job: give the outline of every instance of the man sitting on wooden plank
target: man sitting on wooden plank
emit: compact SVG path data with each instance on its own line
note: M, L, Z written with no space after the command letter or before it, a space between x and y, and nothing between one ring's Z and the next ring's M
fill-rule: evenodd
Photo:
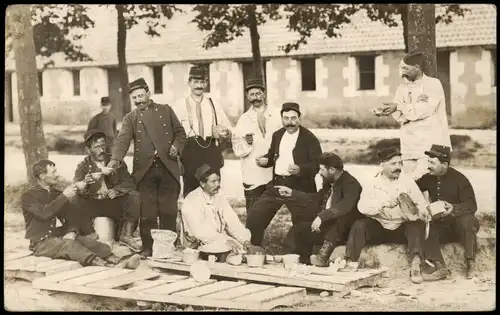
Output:
M347 266L344 271L356 269L358 260L362 250L367 244L379 244L391 242L406 243L408 247L409 257L411 257L411 267L410 278L413 283L419 283L423 281L420 266L424 258L424 245L426 226L425 222L429 221L430 217L426 208L427 202L415 182L409 175L401 174L402 164L401 153L397 147L379 149L378 154L382 169L373 179L371 185L365 185L358 205L360 212L368 217L354 222L349 234L345 255Z
M139 254L128 258L120 258L113 254L109 246L99 242L92 237L78 235L80 231L79 226L82 219L82 212L70 204L70 200L76 196L77 188L75 184L65 188L62 192L55 187L59 182L59 176L55 165L52 161L43 159L37 162L32 167L33 175L37 179L37 183L22 195L21 200L23 214L26 226L26 233L25 238L30 240L30 248L36 256L42 256L54 259L64 259L77 261L84 266L113 266L132 269L137 268L140 262ZM57 227L58 219L62 226Z
M184 200L181 211L182 221L185 229L184 236L188 247L193 248L197 248L202 245L216 243L225 243L231 247L235 253L244 253L250 244L251 235L249 230L243 225L225 197L219 193L220 187L220 177L218 174L218 170L204 164L195 172L195 176L198 181L200 186L188 194Z
M121 233L118 229L120 243L137 252L141 251L141 246L134 241L133 234L136 228L140 215L140 204L141 202L139 193L135 188L136 186L134 180L127 169L127 165L123 162L116 170L106 167L110 159L110 155L105 152L106 148L106 135L100 130L92 129L87 131L84 137L86 146L90 153L83 161L79 163L75 171L74 180L75 183L84 183L84 185L78 185L79 191L77 196L72 201L79 208L86 212L91 220L97 217L108 217L114 220L115 223L119 228L123 222Z
M362 189L360 183L350 174L345 170L341 158L332 152L325 152L319 156L320 172L323 179L323 187L318 193L306 193L283 186L276 186L280 195L299 199L304 201L304 207L313 208L317 215L314 221L301 222L297 225L294 236L296 252L300 255L302 262L309 262L313 265L320 267L328 266L329 259L335 248L346 241L350 228L355 221L363 217L357 208L358 203ZM317 255L311 256L314 244L323 244Z

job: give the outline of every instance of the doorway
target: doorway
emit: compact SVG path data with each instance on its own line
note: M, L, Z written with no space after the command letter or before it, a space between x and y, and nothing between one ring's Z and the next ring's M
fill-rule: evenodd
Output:
M120 74L118 68L108 68L107 72L108 74L108 95L111 99L112 106L110 111L114 114L118 121L121 121L123 118L123 113L121 97Z
M244 102L244 112L245 112L249 109L251 105L246 97L245 88L246 81L251 78L254 77L253 72L253 61L243 61L245 62L241 62L242 66L243 78L243 90L244 98L243 96ZM264 79L265 78L267 77L266 71L266 68L267 60L263 60ZM264 82L265 87L266 86L266 82ZM263 80L266 81L265 79Z
M450 75L450 51L437 51L437 70L438 74L437 75L443 86L445 96L446 108L446 112L448 117L452 116L451 115L451 101L450 96L451 98Z

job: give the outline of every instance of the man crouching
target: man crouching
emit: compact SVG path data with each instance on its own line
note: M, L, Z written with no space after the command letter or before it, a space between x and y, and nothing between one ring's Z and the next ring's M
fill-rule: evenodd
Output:
M123 224L119 239L120 243L137 252L141 251L141 246L134 241L133 234L140 216L140 195L135 189L135 184L134 180L127 169L127 165L123 162L116 170L106 167L111 157L106 152L106 137L104 133L99 130L88 130L84 136L86 146L90 153L77 167L75 172L74 181L79 189L78 194L73 200L76 206L86 212L90 220L99 217L110 217L119 227L123 219Z
M48 257L54 259L64 259L77 261L84 266L114 266L122 268L135 269L139 266L140 260L139 255L134 255L129 258L115 256L108 245L99 242L92 237L78 235L80 231L78 227L82 218L81 212L70 204L70 200L76 196L77 189L75 185L71 185L61 192L54 187L59 181L59 176L55 164L49 160L40 160L33 165L32 170L37 183L26 192L22 194L21 201L23 214L26 226L26 233L25 238L30 240L30 248L36 256ZM62 226L57 226L58 219Z
M189 193L184 200L181 212L183 222L185 230L185 238L187 242L187 247L196 248L201 245L216 243L220 244L225 243L230 246L235 253L244 253L250 245L250 241L251 235L249 230L243 225L225 197L219 193L220 187L220 177L215 170L206 164L199 167L195 174L195 178L199 181L200 187Z

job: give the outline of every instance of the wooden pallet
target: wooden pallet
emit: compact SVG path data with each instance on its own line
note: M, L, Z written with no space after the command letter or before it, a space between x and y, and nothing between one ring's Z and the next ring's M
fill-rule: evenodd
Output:
M31 251L21 251L5 255L4 276L8 278L22 279L29 281L42 277L55 274L60 272L82 268L82 267L78 262L59 259L52 259L45 257L41 257L33 256Z
M32 285L36 289L66 292L141 301L231 309L252 310L269 310L278 306L290 306L300 303L306 297L306 290L302 288L255 284L248 284L242 281L219 281L211 279L203 283L199 283L187 276L170 274L162 274L149 270L139 269L133 270L91 266L64 272L34 280Z
M266 265L262 268L254 268L244 265L234 266L224 263L215 263L210 266L212 276L274 284L279 284L283 285L338 292L346 292L364 286L374 286L381 278L388 268L374 269L365 269L353 272L338 272L320 275L318 274L293 274L283 268L281 264ZM148 264L156 270L160 271L177 272L185 273L190 271L190 265L182 262L173 262L149 260ZM326 268L317 268L311 266L311 270L315 270L317 273L324 272Z

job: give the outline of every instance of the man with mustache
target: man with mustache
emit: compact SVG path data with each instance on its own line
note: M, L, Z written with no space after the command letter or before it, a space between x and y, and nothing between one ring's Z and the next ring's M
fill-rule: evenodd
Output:
M29 248L35 256L47 257L54 259L64 259L76 261L85 266L100 266L136 269L140 263L140 257L136 254L126 257L119 257L113 254L111 248L107 245L98 241L93 236L83 234L78 221L82 218L82 211L69 203L76 197L78 186L86 183L80 182L71 185L61 191L57 188L60 178L56 166L51 160L42 159L33 164L32 168L33 174L36 179L36 184L21 195L21 206L26 228L25 238L30 240ZM58 220L62 226L57 226Z
M411 269L410 278L413 283L423 283L420 266L424 258L425 222L429 220L429 215L426 208L427 202L413 179L405 174L401 174L402 162L401 155L398 148L392 147L379 150L378 156L382 170L375 175L370 185L364 185L358 205L359 211L367 217L356 221L350 230L346 248L345 258L347 262L347 266L343 271L357 270L358 260L364 245L380 244L390 242L406 243L411 261ZM407 194L416 205L417 213L406 212L400 202L401 194Z
M116 170L106 167L110 160L110 156L106 151L107 144L106 139L106 135L100 130L92 129L87 131L84 136L85 144L90 154L77 166L73 180L79 189L79 193L71 202L81 209L86 218L82 217L82 224L87 227L91 225L89 221L97 217L110 217L114 222L120 243L137 252L141 251L141 246L134 241L133 234L137 226L140 215L140 196L135 187L135 183L127 168L126 164L121 164ZM94 232L92 227L88 232Z
M184 129L187 136L187 140L181 156L183 168L183 192L184 198L190 192L197 188L199 183L193 175L201 165L206 164L212 167L220 176L220 170L224 164L221 147L221 141L230 141L232 135L231 124L225 112L218 102L214 102L212 98L204 95L204 91L207 86L207 74L204 68L197 66L193 66L189 72L188 84L191 91L190 95L179 100L174 107L176 113Z
M115 168L122 163L132 140L134 141L133 171L132 175L134 179L141 198L141 210L140 229L143 248L142 257L148 257L152 255L153 241L150 230L158 228L157 222L159 217L159 229L177 231L177 217L178 207L177 203L180 192L180 169L178 161L184 147L186 134L176 115L170 106L155 103L150 97L150 89L142 77L128 84L131 99L137 108L124 117L121 129L115 141L115 145L109 167Z
M184 200L182 207L181 213L185 231L185 238L187 247L195 249L202 245L211 244L217 244L226 243L235 253L243 253L250 243L250 231L243 225L225 197L220 194L220 177L215 170L204 163L195 173L195 177L199 182L199 187L188 194Z
M405 55L400 63L400 72L405 82L399 85L392 103L385 103L375 114L381 116L391 115L401 125L400 134L401 149L403 160L403 171L409 174L416 180L427 172L427 157L422 153L434 144L451 147L446 110L445 94L441 82L436 78L429 77L422 72L425 56L420 52L414 51Z
M345 242L351 226L358 219L362 218L357 206L362 188L359 182L348 172L344 170L344 165L340 157L332 152L324 152L319 156L320 172L323 179L323 186L318 193L305 193L282 186L278 186L278 191L282 197L294 197L304 200L304 207L313 209L317 213L314 221L300 222L295 230L295 241L296 253L300 255L302 261L310 260L310 264L320 267L328 266L329 259L335 248ZM317 255L311 255L314 244L321 244L322 246Z
M465 247L466 275L468 279L474 278L476 271L475 257L477 252L477 234L479 230L479 223L474 214L477 210L477 204L473 187L467 177L457 170L449 166L451 158L451 148L438 145L433 145L425 154L428 156L429 168L429 173L418 180L417 184L421 190L429 193L431 203L442 203L444 211L436 213L431 224L429 237L426 242L426 250L429 260L434 261L436 268L435 272L427 276L425 280L437 280L447 277L450 273L445 264L442 256L440 244L454 241L458 241Z
M246 201L246 209L248 214L254 204L264 192L267 184L272 180L272 168L262 168L256 165L255 159L268 151L271 141L272 134L277 130L281 128L281 124L277 115L269 109L265 99L265 89L262 80L258 79L251 79L246 82L245 92L251 106L246 112L241 115L234 130L234 134L232 138L233 150L236 156L241 159L243 180L244 193Z
M315 176L319 169L319 157L322 152L319 140L311 131L300 125L300 109L298 103L288 102L282 105L281 114L283 127L273 133L270 147L268 153L256 159L257 166L273 169L273 179L268 184L265 191L252 208L248 214L246 225L251 232L253 245L260 246L262 242L265 230L277 212L285 204L292 215L292 222L294 226L303 221L312 222L316 216L315 210L304 206L304 202L292 196L288 197L282 197L277 186L283 186L307 193L312 193L316 192ZM287 237L291 244L286 244L290 247L294 247L293 242ZM289 230L289 236L293 236L293 230Z

